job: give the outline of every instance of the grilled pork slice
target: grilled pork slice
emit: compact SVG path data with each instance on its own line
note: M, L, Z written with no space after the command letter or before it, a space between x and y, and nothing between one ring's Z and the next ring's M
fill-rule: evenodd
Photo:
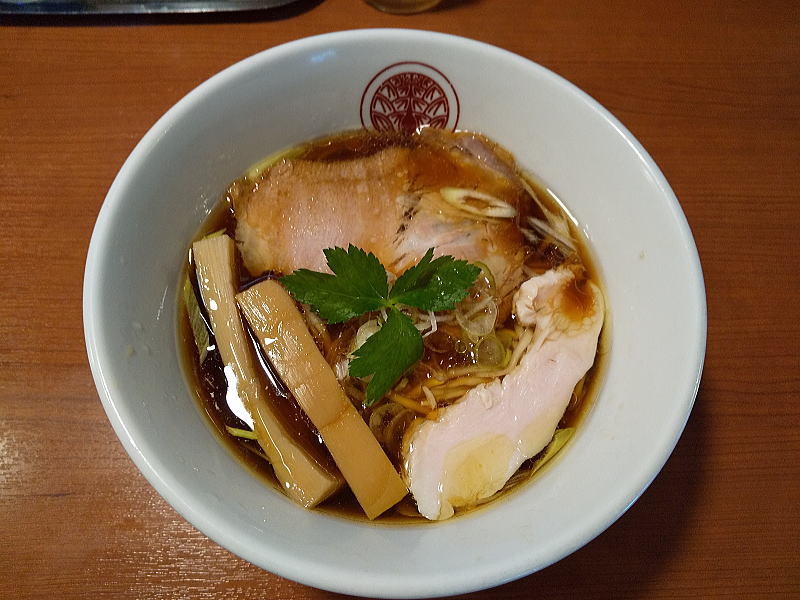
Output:
M419 261L428 248L434 247L436 256L449 254L462 259L487 263L495 276L501 296L510 296L522 281L523 237L517 224L532 210L532 202L517 178L509 178L457 146L443 144L436 136L420 136L415 146L393 146L362 158L332 161L286 159L267 170L234 199L234 211L237 218L236 238L246 267L253 276L269 270L287 274L299 268L327 271L322 249L351 244L373 253L395 276Z
M525 282L514 297L517 321L533 330L532 342L518 365L502 379L475 387L455 403L441 410L436 420L418 420L406 435L404 447L404 476L421 514L434 520L450 518L456 508L474 505L496 493L527 459L536 455L548 444L569 403L573 389L593 363L604 316L604 299L598 287L586 279L578 279L569 267L559 267Z

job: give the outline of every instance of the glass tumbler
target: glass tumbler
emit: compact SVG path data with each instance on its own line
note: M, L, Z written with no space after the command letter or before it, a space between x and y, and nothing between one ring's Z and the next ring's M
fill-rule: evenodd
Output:
M410 14L425 11L439 4L442 0L365 0L372 6L386 12L398 14Z

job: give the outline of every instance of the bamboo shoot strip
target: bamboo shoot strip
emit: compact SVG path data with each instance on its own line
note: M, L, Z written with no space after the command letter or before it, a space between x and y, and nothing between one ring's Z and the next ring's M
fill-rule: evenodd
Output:
M226 372L233 381L244 406L252 417L256 436L271 464L279 483L286 494L304 507L313 507L332 495L344 484L339 473L332 473L311 456L283 425L257 375L251 346L236 305L235 299L237 276L235 265L235 249L233 240L226 235L202 239L193 245L193 252L200 291L209 316L216 341Z
M271 280L266 280L237 295L237 302L272 364L299 404L319 431L326 445L368 518L373 519L398 502L407 494L407 488L368 427L346 396L332 370L316 346L294 301L280 284Z

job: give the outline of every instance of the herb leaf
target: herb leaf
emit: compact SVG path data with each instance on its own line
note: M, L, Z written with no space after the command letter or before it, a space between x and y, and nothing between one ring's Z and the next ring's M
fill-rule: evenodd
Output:
M367 387L367 406L381 399L409 368L422 357L423 349L422 337L409 317L397 310L398 304L431 311L450 310L465 297L480 272L481 268L450 256L444 256L433 259L433 248L428 250L418 264L406 270L389 290L387 273L375 255L350 244L347 250L337 247L324 250L328 265L333 274L315 272L307 269L299 269L280 280L297 301L308 304L328 323L339 323L373 311L388 309L388 317L382 327L355 351L348 373L355 377L372 377Z
M433 251L432 247L426 253L419 263L405 271L394 284L390 294L390 301L432 311L453 310L456 304L465 298L469 289L474 283L481 269L463 260L457 260L451 256L441 256L432 261Z
M408 369L423 356L423 341L419 332L408 317L394 307L389 310L387 320L379 330L367 339L365 343L355 351L349 370L350 375L357 377L373 376L366 389L366 404L370 405L383 397Z
M299 269L281 279L283 285L300 302L312 305L322 318L331 323L339 323L356 317L362 314L383 308L388 290L386 271L376 257L372 254L350 245L347 251L341 248L325 249L325 254L329 266L334 274L321 273L305 269Z
M345 280L354 290L358 290L363 297L386 298L388 291L387 275L384 267L373 253L367 253L362 249L350 244L347 251L337 247L325 249L324 253L329 267L340 279Z

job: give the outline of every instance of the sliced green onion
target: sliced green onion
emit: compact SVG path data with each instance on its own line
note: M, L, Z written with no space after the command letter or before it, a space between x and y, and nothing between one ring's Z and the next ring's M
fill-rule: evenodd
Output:
M300 157L305 150L305 146L301 145L302 146L294 146L288 149L281 150L270 155L252 166L247 172L247 177L252 180L257 178L262 172L278 163L280 160Z
M441 196L447 203L464 212L477 216L495 218L514 218L517 213L516 209L510 204L491 195L471 189L450 187L445 187L440 189Z
M575 432L575 428L565 428L556 430L552 439L541 455L534 464L530 471L531 475L540 469L558 453L570 439Z
M474 261L473 264L481 269L481 274L485 279L485 280L488 285L488 290L494 294L496 287L496 283L495 278L490 268L485 263L478 261Z
M359 327L354 337L353 345L351 349L351 354L357 350L366 342L368 338L379 331L381 326L378 323L376 318L371 318Z
M222 229L217 230L206 235L201 239L208 239L212 238L217 237L226 233L226 229L222 227Z
M489 267L483 263L477 263L482 272L471 289L469 296L459 303L454 312L456 320L472 342L479 342L494 331L498 314L498 307L495 295L495 279Z
M406 409L402 406L394 402L385 402L372 411L369 420L369 426L374 436L379 440L383 439L384 433L389 424L395 417Z
M502 364L506 355L506 350L504 346L496 335L493 334L486 337L478 344L477 353L478 362L482 365L491 366L498 366Z
M246 439L253 440L257 440L256 433L253 431L237 428L226 426L226 430L232 435L236 437Z
M494 331L498 314L498 308L496 303L492 297L482 299L476 303L470 300L464 301L457 306L455 310L455 316L457 321L461 327L473 341L479 341Z

